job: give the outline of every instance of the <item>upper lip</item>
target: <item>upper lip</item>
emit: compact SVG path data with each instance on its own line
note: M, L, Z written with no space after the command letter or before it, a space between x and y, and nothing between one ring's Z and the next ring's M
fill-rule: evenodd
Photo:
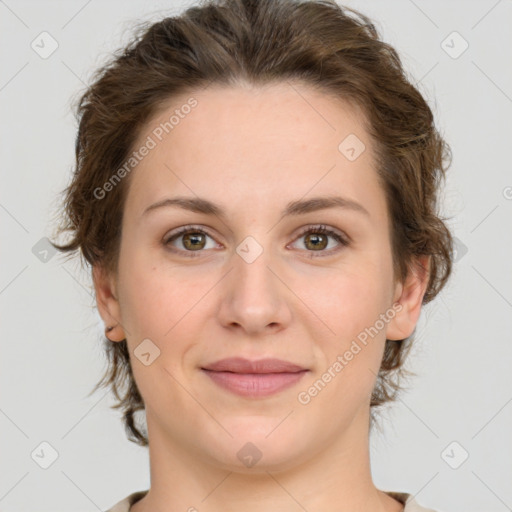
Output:
M287 361L273 358L267 358L253 361L243 358L236 357L232 358L226 358L204 366L202 369L221 372L224 371L236 373L251 373L255 374L260 373L293 373L306 370L307 369Z

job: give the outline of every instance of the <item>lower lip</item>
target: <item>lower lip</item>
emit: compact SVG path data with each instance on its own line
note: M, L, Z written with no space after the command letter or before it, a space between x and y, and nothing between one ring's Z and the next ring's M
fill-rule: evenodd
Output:
M244 374L229 372L220 372L202 369L216 384L238 395L253 398L257 398L270 396L294 385L303 377L307 370L291 373Z

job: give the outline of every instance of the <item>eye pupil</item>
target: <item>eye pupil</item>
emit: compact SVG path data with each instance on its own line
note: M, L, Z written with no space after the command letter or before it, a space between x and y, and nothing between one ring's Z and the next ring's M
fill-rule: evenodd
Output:
M204 247L201 245L201 241L200 238L203 237L204 238L204 235L199 233L187 233L183 235L183 245L188 249L197 249L197 248L201 249ZM203 246L204 244L204 240L203 241Z
M321 248L319 249L324 249L327 245L327 238L325 235L321 234L312 234L310 235L306 235L306 247L309 242L312 242L313 246L312 247L316 249ZM319 239L323 239L319 242L318 241Z

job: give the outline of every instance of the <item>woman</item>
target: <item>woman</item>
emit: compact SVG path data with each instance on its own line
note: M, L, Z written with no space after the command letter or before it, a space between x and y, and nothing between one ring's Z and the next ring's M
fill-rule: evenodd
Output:
M242 507L244 511L426 512L409 493L378 490L371 480L368 439L377 408L397 397L398 382L423 304L432 300L450 278L452 259L452 235L437 214L437 195L450 149L434 127L433 114L423 97L407 79L396 51L381 40L368 18L330 1L218 0L191 7L183 15L146 26L127 48L100 71L80 101L75 174L66 192L63 230L73 233L69 243L55 246L64 251L79 250L91 267L99 312L104 321L109 368L99 385L110 385L122 407L129 439L150 449L151 489L130 494L109 512L224 511ZM136 413L144 411L148 430L136 423Z

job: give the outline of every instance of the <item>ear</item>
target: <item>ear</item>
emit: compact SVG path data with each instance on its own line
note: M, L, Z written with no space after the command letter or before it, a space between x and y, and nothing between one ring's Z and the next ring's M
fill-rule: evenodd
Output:
M423 255L416 257L411 270L404 283L400 282L396 284L393 303L398 303L403 307L396 314L394 318L389 322L385 337L390 340L401 340L410 336L414 330L421 312L422 301L424 296L430 275L430 255Z
M106 327L115 327L108 332L108 338L112 341L122 341L126 338L121 322L121 313L115 285L115 278L100 265L94 265L92 271L93 282L96 294L96 301L99 313L103 320Z

